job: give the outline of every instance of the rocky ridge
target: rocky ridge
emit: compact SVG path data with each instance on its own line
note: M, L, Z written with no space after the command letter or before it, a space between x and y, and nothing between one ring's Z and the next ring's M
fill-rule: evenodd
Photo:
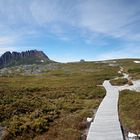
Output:
M11 66L15 66L23 64L35 64L47 62L51 62L51 61L47 55L42 51L32 50L29 51L21 52L22 53L18 52L10 52L8 51L3 54L0 58L0 68Z

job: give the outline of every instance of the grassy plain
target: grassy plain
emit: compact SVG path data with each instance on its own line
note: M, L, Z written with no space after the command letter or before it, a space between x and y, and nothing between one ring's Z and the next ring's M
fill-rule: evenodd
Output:
M108 63L84 62L78 63L56 64L47 66L43 66L39 65L27 67L26 74L24 75L25 71L23 67L7 68L11 71L8 73L8 69L0 78L0 126L4 128L4 140L16 140L33 139L38 140L42 139L49 140L77 140L82 139L81 137L83 133L86 128L86 117L91 117L93 114L93 109L96 109L105 95L105 89L100 86L104 80L108 79L112 79L118 76L119 67L120 66L124 67L124 71L132 76L132 79L140 79L140 65L133 62L135 59L130 60L125 59L116 61L119 66L112 67ZM139 120L140 116L140 105L139 103L140 93L133 92L129 91L122 91L120 95L119 102L119 109L120 119L124 128L128 130L136 133L140 133L140 125ZM114 81L117 85L126 82L123 78L123 81ZM38 73L34 72L36 69L42 70Z
M103 87L99 86L105 79L111 79L117 76L117 72L119 69L119 67L111 67L103 63L84 62L80 63L56 64L60 66L52 70L47 69L42 74L26 76L13 74L14 75L0 77L0 126L4 127L5 131L4 131L3 135L4 140L15 140L34 139L59 140L76 140L80 139L86 126L85 122L86 118L93 115L93 109L96 109L105 95L105 91Z
M120 93L119 106L119 112L120 114L121 122L123 126L126 131L136 133L136 134L140 134L140 93L132 91L126 90L125 90Z
M119 109L120 119L122 123L123 127L126 131L131 132L138 134L140 133L140 93L133 91L125 90L120 92L119 103ZM140 64L138 63L134 63L135 60L140 61L140 59L125 59L123 60L118 60L118 63L123 67L125 72L129 74L133 81L134 80L140 80Z
M129 73L130 77L133 77L131 78L135 80L136 78L136 80L139 79L140 79L140 64L138 63L134 63L134 61L138 60L136 61L140 61L140 59L123 59L121 60L117 60L117 61L120 65L121 66L123 67L125 72Z

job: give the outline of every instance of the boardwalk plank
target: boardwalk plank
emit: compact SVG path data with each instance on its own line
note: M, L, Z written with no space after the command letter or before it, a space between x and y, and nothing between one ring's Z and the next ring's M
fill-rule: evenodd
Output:
M123 140L123 137L120 125L118 114L118 102L119 92L117 88L112 86L109 81L105 81L103 84L106 90L106 95L102 102L101 103L98 109L93 122L92 122L88 133L87 140Z

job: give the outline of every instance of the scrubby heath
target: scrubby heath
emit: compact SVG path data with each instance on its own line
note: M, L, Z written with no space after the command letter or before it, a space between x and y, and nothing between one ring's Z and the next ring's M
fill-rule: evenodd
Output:
M64 140L76 140L80 139L82 134L86 127L86 117L91 117L93 114L93 109L96 109L105 95L105 89L98 85L102 84L104 80L109 79L115 78L118 74L119 66L112 67L107 64L102 63L86 62L80 63L57 64L57 67L50 69L43 69L43 74L32 74L28 76L23 75L23 71L17 75L16 74L5 76L0 76L0 126L4 128L3 136L4 140L8 140L29 139L35 138L36 139L40 139L44 138L48 140L53 140L57 139Z
M132 132L138 134L140 134L140 93L138 92L126 90L120 92L119 103L119 112L120 120L123 126L124 130L126 130L128 132ZM119 60L116 62L120 63L118 64L124 68L124 72L126 72L132 80L140 80L140 63L135 63L135 61L140 61L140 59L122 59L124 60ZM129 81L127 82L131 84Z
M125 90L120 93L119 104L119 109L120 119L124 129L129 132L134 132L132 133L140 134L140 93L138 92L131 91L127 90Z
M122 86L129 83L128 79L124 78L120 78L111 80L110 79L110 83L115 86Z
M120 60L117 60L117 63L124 68L124 71L129 74L130 77L132 77L132 79L136 80L140 79L140 63L136 63L133 61L140 61L140 59L124 59Z

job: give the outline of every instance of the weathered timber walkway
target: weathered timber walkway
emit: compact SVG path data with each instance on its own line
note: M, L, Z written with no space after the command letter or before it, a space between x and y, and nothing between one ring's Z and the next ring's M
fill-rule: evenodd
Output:
M113 87L110 83L109 81L104 81L103 86L105 87L106 91L106 95L100 105L98 109L95 117L93 122L91 123L87 138L87 140L123 140L123 136L119 120L118 113L118 104L119 92L117 87Z

